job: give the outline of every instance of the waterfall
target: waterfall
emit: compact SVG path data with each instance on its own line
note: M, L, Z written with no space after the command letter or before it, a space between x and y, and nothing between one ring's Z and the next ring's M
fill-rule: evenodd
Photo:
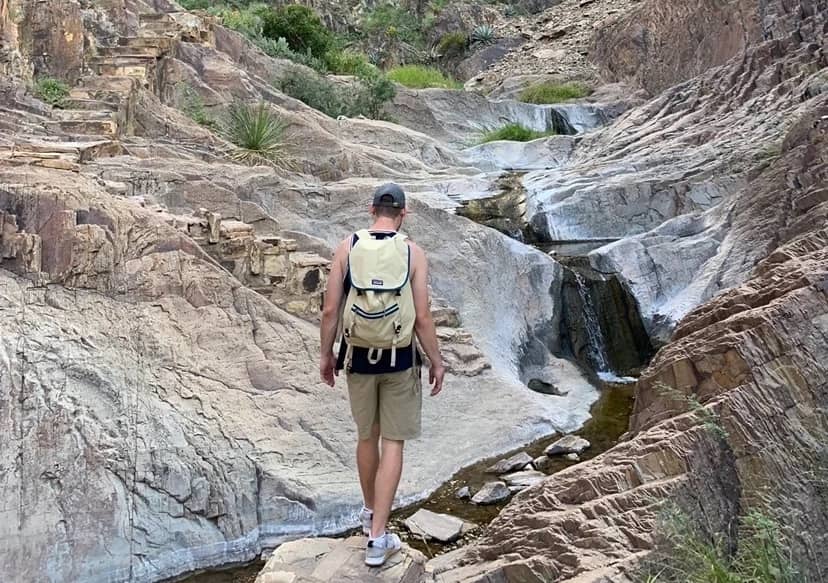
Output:
M573 270L582 307L585 331L587 335L587 351L588 357L597 373L612 373L606 351L606 344L596 308L585 279L577 270Z

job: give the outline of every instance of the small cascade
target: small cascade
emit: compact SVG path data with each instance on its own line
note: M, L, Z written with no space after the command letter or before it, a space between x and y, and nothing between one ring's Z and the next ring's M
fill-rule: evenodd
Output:
M583 311L583 317L587 343L586 352L594 370L598 373L607 373L611 372L606 350L606 345L595 306L585 279L581 274L575 270L574 274Z
M591 266L586 255L558 256L565 269L562 290L562 313L560 333L563 355L573 357L587 368L593 370L603 381L619 381L637 375L653 354L654 350L645 329L635 300L617 277L596 272Z

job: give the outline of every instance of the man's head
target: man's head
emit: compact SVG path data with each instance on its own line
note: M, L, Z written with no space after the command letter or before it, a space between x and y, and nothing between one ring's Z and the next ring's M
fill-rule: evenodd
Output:
M371 211L373 216L377 219L385 218L393 220L399 229L406 212L406 207L405 194L401 187L394 183L387 183L378 187L373 194L373 199Z

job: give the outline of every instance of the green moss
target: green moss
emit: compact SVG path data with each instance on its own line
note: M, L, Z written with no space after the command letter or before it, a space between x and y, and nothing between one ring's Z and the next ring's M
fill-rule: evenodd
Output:
M401 84L407 87L418 89L427 88L437 88L462 89L462 84L455 80L446 76L439 70L435 68L419 65L406 65L391 69L388 73L388 78Z
M584 97L590 94L591 90L585 85L578 83L564 83L562 84L549 82L545 82L531 85L523 90L520 95L520 100L527 103L540 104L550 104L564 102L570 100Z
M555 135L554 131L541 132L530 129L517 123L513 123L485 132L480 138L479 143L485 143L495 141L503 140L525 142L544 137Z

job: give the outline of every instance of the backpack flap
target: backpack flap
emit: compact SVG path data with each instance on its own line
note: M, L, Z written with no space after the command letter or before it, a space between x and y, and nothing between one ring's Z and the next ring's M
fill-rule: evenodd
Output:
M370 290L380 292L399 291L408 283L410 268L410 249L403 236L398 234L384 239L374 239L368 231L358 231L358 239L352 247L349 256L349 275L353 288L361 292Z

